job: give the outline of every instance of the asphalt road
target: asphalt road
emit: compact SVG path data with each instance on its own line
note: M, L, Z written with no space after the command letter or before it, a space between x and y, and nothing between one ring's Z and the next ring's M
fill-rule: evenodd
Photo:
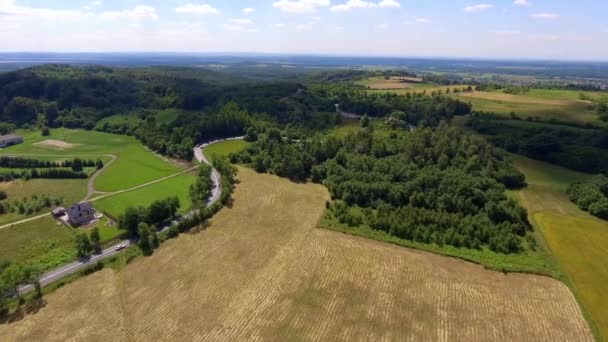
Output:
M80 271L94 264L95 262L109 258L119 253L122 246L127 247L135 242L126 240L104 250L101 254L94 255L87 259L78 260L55 269L44 274L40 279L41 285L44 286L49 284L62 278ZM213 186L212 192L207 202L207 206L210 206L220 198L221 194L221 186L220 181L221 177L218 171L213 168L211 175ZM210 165L211 164L204 155L202 151L206 146L222 141L233 140L239 140L244 137L236 137L234 138L220 139L199 145L194 148L194 155L197 161ZM189 217L197 211L192 211L160 228L159 233L169 228L173 225L178 224L181 219ZM31 285L24 285L18 290L22 294L32 291L35 288Z

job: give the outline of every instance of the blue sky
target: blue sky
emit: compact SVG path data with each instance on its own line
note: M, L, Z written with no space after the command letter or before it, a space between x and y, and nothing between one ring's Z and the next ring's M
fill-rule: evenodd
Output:
M608 0L478 0L277 0L207 1L115 0L0 0L0 51L117 52L260 52L271 53L448 57L608 60Z

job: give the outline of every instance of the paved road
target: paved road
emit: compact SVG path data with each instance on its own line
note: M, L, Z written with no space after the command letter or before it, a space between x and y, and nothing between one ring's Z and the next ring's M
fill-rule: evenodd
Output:
M117 249L121 246L127 247L135 242L126 240L104 250L100 254L92 256L88 259L76 261L46 273L41 277L40 281L43 286L47 285L64 277L80 271L92 265L96 262L113 256L119 253ZM214 185L210 198L208 199L207 206L210 206L220 198L221 194L220 174L216 169L212 169L211 177ZM211 164L204 155L202 151L206 146L219 142L229 140L239 140L244 137L237 137L233 138L223 139L213 141L208 143L202 144L194 148L194 153L195 157L199 162L211 165ZM95 200L142 187L179 175L192 170L189 170L129 189L106 195L103 195L91 200ZM160 228L160 232L165 230L178 223L183 219L193 215L198 211L194 210L171 222ZM19 290L21 294L29 292L34 289L32 285L24 285ZM48 215L44 213L41 217Z

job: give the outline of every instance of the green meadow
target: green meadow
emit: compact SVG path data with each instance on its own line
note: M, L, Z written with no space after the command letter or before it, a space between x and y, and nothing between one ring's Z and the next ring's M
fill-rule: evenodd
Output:
M177 173L183 170L160 156L148 150L139 142L134 137L91 131L67 129L53 129L50 136L44 137L37 131L22 131L17 133L24 135L25 143L1 150L0 154L27 154L90 157L105 155L113 155L117 157L116 161L106 169L95 181L96 191L111 192L126 189ZM61 148L42 143L48 140L57 140L72 144L67 147Z
M204 148L203 152L206 158L212 163L214 156L226 157L233 153L237 153L242 151L250 145L250 143L243 140L228 140L212 144Z

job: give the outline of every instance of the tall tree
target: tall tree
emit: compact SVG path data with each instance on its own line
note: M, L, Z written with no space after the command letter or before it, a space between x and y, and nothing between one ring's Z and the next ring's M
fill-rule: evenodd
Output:
M92 246L88 236L87 235L83 233L79 233L76 237L76 242L77 254L79 258L84 258L89 256L91 252L92 248Z
M100 228L96 227L94 228L93 228L90 235L90 239L92 247L93 252L97 254L102 252L101 243L101 239L99 229Z

